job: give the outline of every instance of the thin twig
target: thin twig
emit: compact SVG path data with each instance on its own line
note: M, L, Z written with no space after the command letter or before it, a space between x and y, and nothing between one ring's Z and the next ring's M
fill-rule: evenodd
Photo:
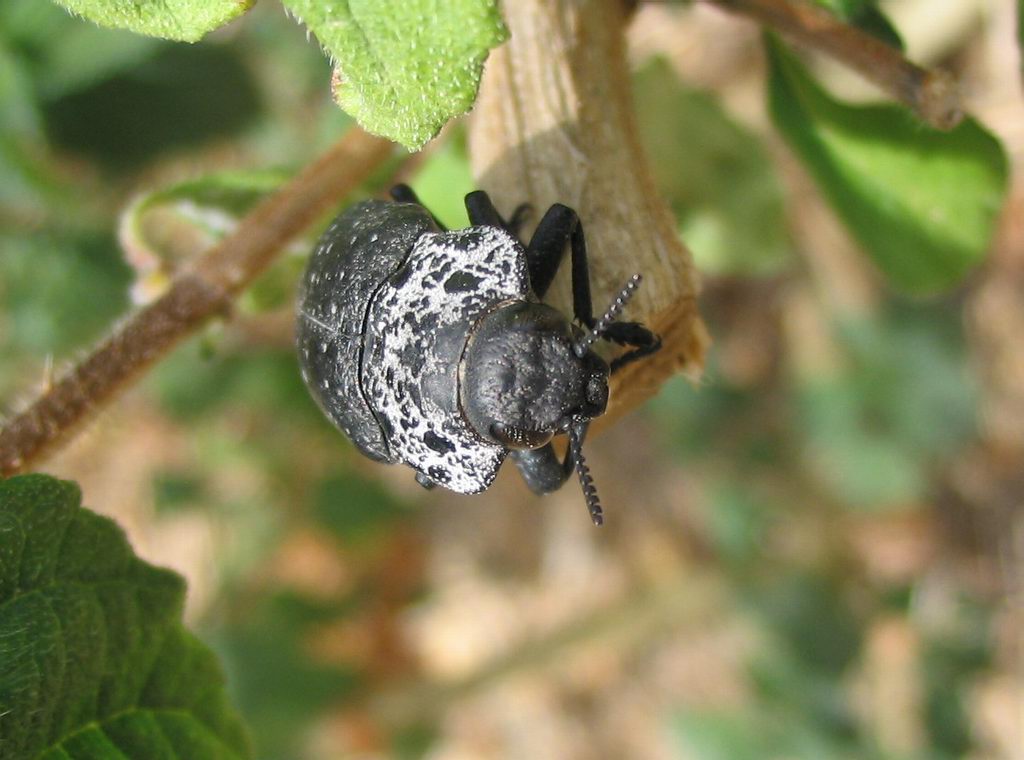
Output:
M867 33L844 23L824 9L803 0L704 0L727 11L747 16L778 31L797 42L833 57L854 69L883 90L909 107L925 122L939 129L948 130L956 126L963 118L956 79L946 71L922 68L906 59L899 51Z
M393 144L354 127L329 151L243 218L236 230L174 279L168 291L159 299L131 317L86 358L0 429L0 476L8 476L34 467L43 455L69 439L69 434L140 376L143 370L212 318L229 312L232 300L283 251L287 243L348 194L392 153Z

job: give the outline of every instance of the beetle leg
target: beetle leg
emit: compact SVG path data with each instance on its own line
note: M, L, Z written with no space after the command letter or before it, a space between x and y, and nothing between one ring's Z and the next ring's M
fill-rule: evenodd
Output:
M517 467L523 479L533 493L544 494L558 490L566 480L573 469L573 462L571 452L567 451L564 460L560 462L551 443L540 448L531 450L511 450L510 456Z
M612 360L610 364L610 369L613 374L619 369L639 359L654 353L661 348L662 342L660 337L638 322L614 322L609 325L602 335L607 340L633 348Z
M652 334L653 340L651 344L644 346L639 346L613 359L610 364L610 373L614 374L623 367L658 351L662 346L662 341L660 336Z
M518 205L505 225L510 234L519 239L519 232L523 224L533 211L532 204L525 202Z
M527 249L531 285L539 298L543 298L555 277L564 254L567 237L571 250L573 305L575 319L588 328L592 328L597 324L593 314L586 244L582 225L575 211L561 204L555 204L548 211L538 226ZM634 322L612 322L602 332L601 337L633 348L611 362L609 369L613 372L630 363L655 352L661 347L661 339L641 324Z
M603 514L598 496L581 449L588 425L587 421L581 421L568 429L569 443L563 461L559 461L551 443L535 450L512 450L510 454L528 487L536 494L544 494L552 492L561 487L575 468L579 478L588 510L595 525L600 526L603 522Z
M656 338L655 334L641 323L625 321L616 321L609 324L602 334L605 339L620 345L637 347L650 345Z
M479 225L496 226L506 230L514 237L518 238L518 233L533 207L528 203L523 203L516 207L508 221L504 220L485 191L478 190L467 194L464 201L469 219L472 225Z
M394 201L398 202L413 203L422 206L422 203L410 186L404 183L394 185L389 191L389 194Z
M571 246L572 286L574 315L579 322L589 328L593 327L595 323L592 306L589 271L585 240L582 225L577 216L577 222L572 231L570 238Z
M415 478L416 482L422 487L427 490L431 490L435 488L437 484L427 476L417 471Z
M531 284L538 298L543 299L557 273L565 252L566 242L571 243L573 304L574 315L581 324L591 328L594 324L586 243L582 225L576 212L563 204L553 204L539 224L527 248L528 261Z
M429 212L436 226L442 231L448 231L447 227L441 223L439 219L423 204L411 187L404 183L400 183L392 187L388 194L397 202L417 204Z
M508 226L494 206L487 193L481 189L467 194L464 201L470 223L476 226L492 226L508 230Z
M555 204L549 208L538 225L527 247L527 255L529 274L531 285L538 298L544 298L558 270L565 252L566 243L571 234L572 229L578 225L578 217L573 210L561 204Z
M527 247L527 257L531 284L537 297L543 299L560 266L567 242L571 244L574 315L583 325L592 326L594 322L592 307L585 238L579 218L575 211L562 204L553 204L537 227ZM522 204L515 210L509 222L505 222L484 190L468 193L465 203L471 224L499 226L515 235L530 210L529 204Z

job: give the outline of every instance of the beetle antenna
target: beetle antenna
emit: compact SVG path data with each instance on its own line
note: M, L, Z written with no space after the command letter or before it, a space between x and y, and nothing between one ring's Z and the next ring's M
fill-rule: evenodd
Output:
M586 426L586 422L581 422L570 426L568 432L571 457L582 489L588 511L595 526L601 526L603 522L603 513L598 494L582 451L582 441Z
M591 345L598 340L620 313L638 288L642 278L642 274L636 273L630 278L609 307L595 323L573 346L576 355L582 358Z

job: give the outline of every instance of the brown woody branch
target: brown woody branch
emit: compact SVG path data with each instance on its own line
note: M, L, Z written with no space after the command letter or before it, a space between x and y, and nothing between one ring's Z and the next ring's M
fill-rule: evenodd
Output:
M919 118L936 128L946 130L954 128L963 118L956 80L949 72L922 68L906 59L899 51L871 35L841 21L824 9L804 0L704 0L709 3L731 12L749 17L799 43L835 58L853 69L914 111Z
M104 407L146 369L183 339L213 318L229 311L233 299L282 252L288 242L346 196L392 153L393 143L353 128L333 148L248 214L235 231L175 278L167 292L156 301L132 316L89 356L49 388L25 410L8 420L0 431L0 475L7 476L33 468L47 452L64 443L87 417Z

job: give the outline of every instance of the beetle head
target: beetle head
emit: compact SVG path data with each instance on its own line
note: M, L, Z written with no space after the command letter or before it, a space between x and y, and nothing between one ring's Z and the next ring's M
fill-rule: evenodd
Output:
M532 449L545 445L556 433L567 432L572 423L594 418L604 413L608 399L609 365L589 348L579 353L577 348L580 337L562 314L551 306L530 302L513 302L497 309L482 319L472 334L463 359L460 387L462 408L471 426L484 438L512 449Z
M460 372L460 400L464 414L478 434L509 449L534 449L546 445L556 433L568 433L569 451L565 466L575 468L593 524L603 524L602 508L581 447L590 420L604 413L607 408L609 365L589 348L604 335L638 287L642 276L634 274L602 316L586 332L573 327L559 311L540 303L516 302L502 306L482 319L469 339Z

